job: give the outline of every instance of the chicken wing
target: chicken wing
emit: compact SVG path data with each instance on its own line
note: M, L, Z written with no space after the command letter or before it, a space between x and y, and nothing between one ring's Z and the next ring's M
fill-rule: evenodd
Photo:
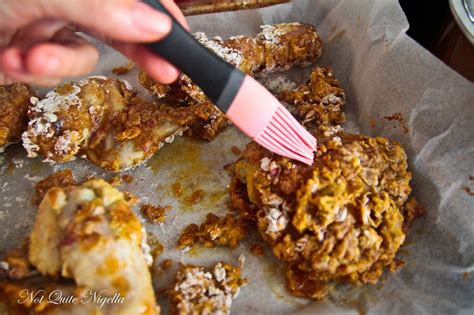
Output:
M10 84L12 85L0 86L0 153L4 151L5 147L12 143L18 142L20 141L22 132L26 130L28 119L27 114L30 103L30 98L35 96L35 94L32 90L31 87L25 84Z
M51 276L55 279L71 279L73 283L66 284L54 281L49 278L43 278L40 288L48 292L59 290L63 295L68 294L76 296L80 302L73 305L41 306L31 303L30 307L34 309L36 314L159 314L159 309L156 304L150 274L148 267L152 262L144 230L122 193L103 180L93 180L78 186L70 186L66 188L52 187L43 198L29 239L28 260L43 276ZM98 309L97 301L86 300L94 292L99 293L106 297L118 296L124 300L119 303L109 303ZM14 297L17 293L15 301L22 298L19 283L1 284L2 291Z
M225 40L218 38L211 40L203 33L196 33L195 37L204 45L222 58L247 74L251 75L289 69L294 66L306 66L318 59L322 53L322 42L312 25L299 23L282 23L284 24L266 25L262 26L262 31L255 37L236 36ZM208 115L202 115L191 126L195 133L206 140L212 140L228 122L220 111L208 99L198 86L193 83L190 78L182 74L176 83L169 85L163 85L156 82L141 71L139 78L142 85L158 98L167 99L176 106L184 106L195 105L214 108L214 110L206 110Z
M42 156L49 162L65 162L73 160L78 156L85 156L95 164L109 171L116 172L135 167L149 158L166 143L172 142L175 135L181 134L190 120L194 119L193 108L183 108L173 111L168 107L145 101L138 97L135 92L126 81L108 79L104 77L93 77L66 84L48 93L44 99L33 98L29 114L30 119L27 131L23 133L22 138L29 157Z

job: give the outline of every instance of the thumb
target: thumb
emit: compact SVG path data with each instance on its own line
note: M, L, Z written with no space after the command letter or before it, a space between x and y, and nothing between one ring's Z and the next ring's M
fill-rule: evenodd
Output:
M153 9L147 5L136 0L25 0L21 1L13 0L5 0L0 2L0 30L15 30L43 18L58 18L78 25L104 37L118 41L129 42L144 42L158 40L167 35L171 28L171 19L164 14Z

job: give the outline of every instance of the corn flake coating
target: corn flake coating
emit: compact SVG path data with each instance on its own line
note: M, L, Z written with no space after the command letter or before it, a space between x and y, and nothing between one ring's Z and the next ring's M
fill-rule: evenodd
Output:
M345 94L339 84L338 80L334 77L332 69L316 67L312 72L309 81L301 85L295 90L283 91L279 97L289 108L292 113L307 129L312 130L317 129L321 132L327 131L331 127L343 124L346 120L344 112L345 100Z
M235 248L241 240L242 240L246 237L247 231L246 223L242 218L238 218L231 214L227 214L225 217L221 218L212 213L208 213L205 222L203 222L199 228L196 224L188 225L183 232L179 239L177 248L179 249L192 246L197 243L201 243L206 247L227 246L225 247Z
M245 286L248 281L241 277L241 272L240 268L224 263L219 263L209 270L204 268L189 265L181 267L176 276L174 287L168 293L171 306L170 314L230 314L232 302L239 294L241 287Z
M39 205L42 200L43 200L44 196L49 189L56 187L64 188L69 186L73 186L77 183L70 169L67 169L54 173L40 181L36 184L35 189L35 195L32 199L32 203L35 205Z
M145 217L147 218L150 223L155 224L159 224L165 222L166 218L166 211L170 210L172 206L166 206L164 207L160 206L156 206L149 204L145 204L141 205L140 210Z
M398 144L381 137L370 137L340 133L332 138L318 137L320 147L313 166L306 166L275 155L253 143L249 144L241 159L235 163L232 172L231 199L237 209L242 209L247 217L253 217L257 223L259 232L272 248L275 256L287 263L287 285L293 295L318 299L324 298L333 284L340 282L356 284L377 282L384 269L394 270L398 265L395 255L404 241L406 224L415 217L414 205L410 205L410 211L405 208L410 189L411 173L407 171L406 151Z
M307 66L319 58L322 53L322 42L312 25L295 22L262 26L262 31L254 37L236 36L223 40L218 37L210 39L203 33L195 33L196 39L219 56L248 75L286 70L294 66ZM176 83L169 85L163 85L156 82L144 73L140 72L139 79L142 85L158 98L168 99L168 103L173 103L177 106L193 106L204 107L200 112L198 119L190 125L193 131L202 138L208 140L214 139L221 130L229 124L220 110L213 105L199 87L193 83L191 79L185 75L181 75Z
M28 117L27 114L30 103L30 98L35 96L35 94L32 90L31 87L25 84L17 84L0 86L0 153L4 151L5 147L12 143L20 141L22 132L27 128Z

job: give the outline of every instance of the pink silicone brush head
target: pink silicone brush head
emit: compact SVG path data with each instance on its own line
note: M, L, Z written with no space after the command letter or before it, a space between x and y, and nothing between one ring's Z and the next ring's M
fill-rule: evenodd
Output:
M246 76L241 87L226 114L229 119L241 130L259 144L271 151L280 155L311 165L314 159L314 152L317 146L316 139L303 127L298 122L278 100L267 90L251 77Z

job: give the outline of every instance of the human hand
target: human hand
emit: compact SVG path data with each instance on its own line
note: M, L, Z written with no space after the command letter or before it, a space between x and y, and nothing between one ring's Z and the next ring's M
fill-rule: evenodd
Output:
M160 40L168 34L171 28L171 18L136 0L1 0L0 5L0 85L16 82L22 82L46 86L56 85L65 77L84 75L93 70L99 57L98 51L84 39L77 35L74 31L79 30L105 41L134 61L155 79L164 84L173 82L179 74L178 70L163 59L149 52L138 44ZM170 12L187 28L187 23L179 9L172 0L160 0Z

